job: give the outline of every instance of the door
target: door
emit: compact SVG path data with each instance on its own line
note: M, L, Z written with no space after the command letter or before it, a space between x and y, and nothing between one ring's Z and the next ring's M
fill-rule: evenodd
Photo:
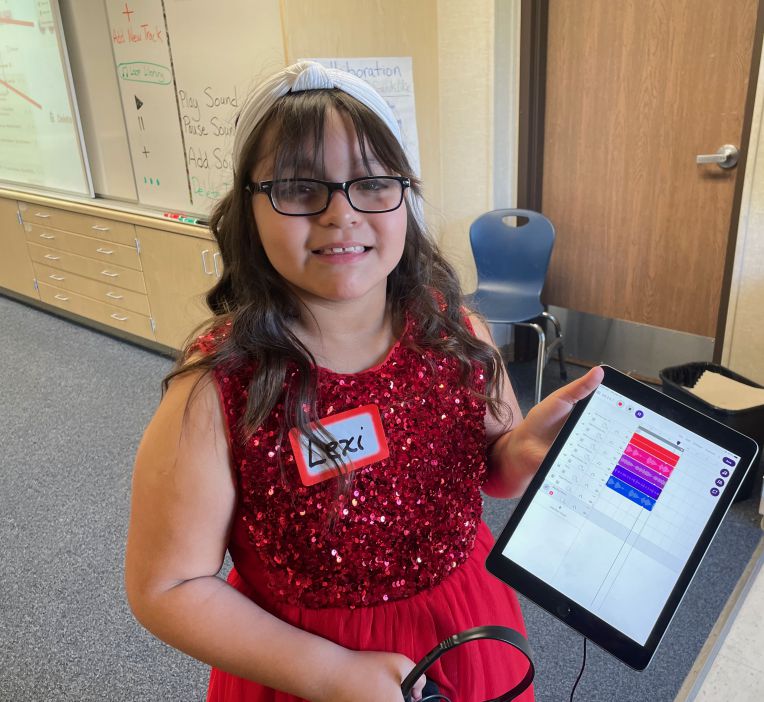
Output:
M718 321L726 312L725 265L733 250L728 250L737 178L743 179L741 169L696 163L697 155L712 154L728 143L745 150L744 122L759 0L549 0L541 209L554 223L558 233L544 296L546 303L587 313L716 338Z

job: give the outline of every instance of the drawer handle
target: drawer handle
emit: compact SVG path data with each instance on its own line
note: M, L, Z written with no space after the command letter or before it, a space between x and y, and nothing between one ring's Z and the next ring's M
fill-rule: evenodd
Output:
M52 255L53 254L47 254L43 257L46 259L58 261L56 260L60 260L60 257Z
M121 316L116 313L113 313L112 315L111 313L110 317L119 321L127 321L129 318L126 316Z
M95 250L99 253L110 255L114 253L114 251L112 250L107 249L103 248L99 248Z
M222 260L222 256L220 252L215 252L213 255L213 259L214 271L217 278L221 278L221 272L218 267L218 259L221 258Z
M110 277L118 277L120 273L115 272L111 272L107 270L105 270L101 272L101 274Z
M119 300L123 299L124 296L123 296L110 291L106 293L106 296L111 298L114 299Z
M47 219L51 217L51 215L49 214L37 212L33 215L40 218Z
M66 280L65 279L63 276L53 275L55 274L50 274L49 277L50 278L56 281L60 281L59 282Z
M69 298L63 295L59 294L55 294L54 297L59 300L62 301L67 301L70 299Z
M203 250L201 253L203 268L203 272L207 275L212 275L213 271L209 270L207 257L209 253L209 250Z
M38 235L42 238L48 240L52 240L56 238L53 234L42 233Z
M94 225L90 228L93 230L101 232L106 232L110 231L110 227L95 225Z

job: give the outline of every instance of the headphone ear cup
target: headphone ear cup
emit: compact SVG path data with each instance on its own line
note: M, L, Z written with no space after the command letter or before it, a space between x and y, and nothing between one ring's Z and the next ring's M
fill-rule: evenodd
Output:
M436 684L428 678L422 693L422 702L452 702L447 696L441 694ZM410 694L404 698L404 702L413 702Z
M439 690L434 681L427 679L422 695L422 699L428 702L452 702L445 695L441 695Z

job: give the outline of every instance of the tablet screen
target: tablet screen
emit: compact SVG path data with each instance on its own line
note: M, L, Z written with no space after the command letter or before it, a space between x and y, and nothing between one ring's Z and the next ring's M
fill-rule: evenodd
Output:
M740 457L630 399L603 384L594 393L503 550L503 555L638 643L644 645L721 496L725 493Z

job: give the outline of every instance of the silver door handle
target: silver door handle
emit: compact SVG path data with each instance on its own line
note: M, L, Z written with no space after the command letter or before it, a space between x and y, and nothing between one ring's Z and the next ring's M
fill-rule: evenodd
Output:
M49 278L59 282L65 281L65 277L52 274L51 275L50 273Z
M106 232L110 231L110 227L106 226L93 225L90 229L101 232Z
M51 254L46 254L45 253L44 258L50 260L56 260L54 261L60 260L60 257L59 256L55 256Z
M127 321L129 317L125 316L122 316L115 313L114 313L109 316L112 318L119 321Z
M38 235L42 238L48 240L54 240L56 237L54 235L46 233L42 233Z
M110 291L106 293L106 296L111 298L114 299L120 300L124 298L124 296L122 295L117 294L113 292Z
M721 168L728 169L732 168L737 164L739 156L739 151L734 145L726 144L719 149L715 154L704 154L696 156L696 164L718 164Z
M217 278L221 278L221 272L218 267L218 258L222 258L222 256L220 252L215 252L213 255L213 259L214 271Z
M54 298L59 300L62 301L67 301L70 299L69 298L60 294L56 294L55 296L54 294Z
M111 250L101 247L100 247L95 250L99 253L100 253L108 255L112 255L115 251Z
M101 272L101 274L110 277L118 277L120 273L115 272L111 272L107 270L105 270Z
M34 215L36 217L46 219L50 218L51 216L50 214L38 212L35 212Z

